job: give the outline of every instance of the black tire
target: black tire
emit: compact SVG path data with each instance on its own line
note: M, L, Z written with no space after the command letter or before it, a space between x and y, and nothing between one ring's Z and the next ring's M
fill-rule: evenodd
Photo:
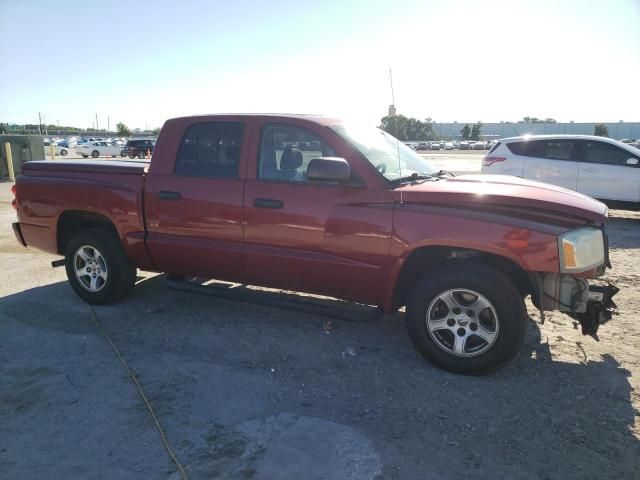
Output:
M129 153L128 156L130 159L134 159L135 158L135 154L133 153Z
M65 148L61 149L60 154L61 156L65 156L69 153L68 152Z
M523 344L527 326L527 316L523 298L510 279L499 271L483 264L464 262L455 262L430 271L420 278L408 295L405 318L410 337L415 346L426 359L441 369L455 373L474 375L486 374L498 369L512 361L518 354ZM454 289L460 289L476 292L489 301L496 314L495 325L499 325L492 344L486 343L487 350L475 356L457 356L439 345L434 338L439 333L430 333L427 327L427 313L431 304L443 293ZM445 313L444 318L452 316L453 328L458 328L458 318L463 322L468 322L464 312L458 316L454 313ZM441 345L457 334L443 331L452 337L439 338ZM492 317L491 309L482 313ZM474 334L468 329L468 335ZM466 330L464 326L459 331Z
M137 153L139 154L137 155L139 159L144 159L145 157L145 153L141 151Z
M88 155L84 154L82 154L83 159L84 158L88 158Z
M117 302L123 298L131 292L135 283L136 275L136 268L131 265L125 255L118 237L113 230L106 228L92 228L81 231L73 236L67 244L65 252L65 266L68 279L75 293L86 302L93 304L105 304ZM86 245L98 250L106 265L107 277L99 291L93 292L83 285L76 275L76 261L75 254L81 247Z
M92 150L91 156L94 158L98 158L99 156L99 151L95 150L93 152Z

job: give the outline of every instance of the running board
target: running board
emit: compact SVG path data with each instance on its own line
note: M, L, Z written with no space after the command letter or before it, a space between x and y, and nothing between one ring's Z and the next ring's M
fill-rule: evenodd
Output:
M358 322L370 322L382 317L384 313L381 307L374 307L333 299L301 296L293 293L269 290L260 290L241 285L217 282L211 283L209 279L199 278L186 278L168 275L165 279L166 286L177 290L201 294L242 302L255 304L284 309L347 321Z

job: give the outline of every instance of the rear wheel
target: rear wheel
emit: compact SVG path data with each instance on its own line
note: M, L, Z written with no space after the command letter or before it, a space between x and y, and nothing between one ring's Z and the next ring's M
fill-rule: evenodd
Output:
M60 154L62 156L66 156L68 153L69 152L65 149L61 149Z
M129 153L128 156L130 159L134 159L135 158L135 154L133 153Z
M507 277L500 272L485 265L460 262L444 266L425 274L416 284L409 295L406 308L406 323L411 340L425 358L440 368L456 373L471 374L485 374L504 366L516 357L523 343L527 325L525 308L522 296Z
M95 150L93 150L91 156L94 158L98 158L99 156L99 151Z
M138 153L138 158L140 159L144 159L145 157L145 153L141 151L139 152Z
M125 297L133 288L135 282L136 268L130 265L124 253L118 237L112 230L104 228L94 228L81 231L72 237L67 246L65 253L65 266L68 279L75 293L88 303L97 304L103 304L112 303Z

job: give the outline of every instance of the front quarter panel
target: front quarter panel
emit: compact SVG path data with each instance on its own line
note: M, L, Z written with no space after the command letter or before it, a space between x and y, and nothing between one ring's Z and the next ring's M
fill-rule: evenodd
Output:
M567 228L556 226L538 224L534 222L468 210L458 211L444 207L413 205L399 205L394 216L394 226L391 247L391 255L404 260L417 248L432 246L444 246L481 251L505 257L517 264L525 271L559 272L559 263L557 237Z

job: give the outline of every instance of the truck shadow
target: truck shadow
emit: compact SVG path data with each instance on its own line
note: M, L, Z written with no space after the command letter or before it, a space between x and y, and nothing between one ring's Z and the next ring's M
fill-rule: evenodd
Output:
M640 466L640 443L634 432L639 413L633 405L629 374L611 354L588 358L578 353L569 361L558 360L557 350L567 345L541 343L539 325L530 321L525 347L515 363L491 375L476 378L452 375L432 367L417 354L404 332L403 313L360 324L331 318L334 327L326 334L326 317L261 306L259 290L250 304L165 289L161 275L141 281L132 296L121 304L94 308L99 318L141 380L182 461L194 478L204 478L213 471L222 476L233 476L238 461L260 471L260 454L248 458L226 447L225 442L239 443L236 434L213 437L207 426L215 420L217 427L232 431L235 426L250 419L271 417L287 411L354 427L372 440L383 464L382 478L410 478L436 476L440 478L471 478L473 472L499 478L631 478ZM12 338L6 333L27 334L42 345L43 355L32 359L31 366L59 370L70 367L68 361L60 365L45 351L56 347L46 343L49 330L72 335L98 336L87 308L64 282L23 291L0 299L0 333L3 338L3 372L20 375L18 366L12 364ZM11 397L3 398L0 425L10 417L35 433L42 423L61 421L58 417L33 415L32 403L52 401L46 396L47 383L41 397L29 399L34 382L13 381ZM11 467L14 478L26 474L33 459L28 454ZM52 448L62 453L69 447L51 441ZM18 329L2 330L6 319ZM106 348L105 364L116 360ZM460 454L454 463L450 460L452 449ZM74 369L84 369L80 357ZM11 430L4 438L12 444ZM416 462L426 455L430 462ZM91 414L79 408L78 415Z

